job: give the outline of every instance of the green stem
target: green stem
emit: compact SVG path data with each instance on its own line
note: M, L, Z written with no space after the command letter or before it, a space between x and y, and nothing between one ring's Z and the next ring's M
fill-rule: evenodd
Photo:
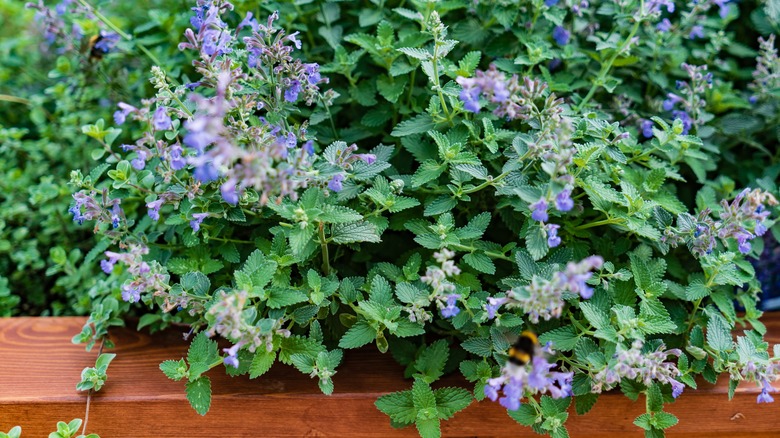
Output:
M581 102L577 106L574 110L579 113L582 109L593 96L598 89L603 85L605 79L617 58L630 44L637 32L641 23L642 22L637 19L628 36L606 63L602 65L601 69L591 88ZM644 8L643 3L639 8Z
M321 246L322 257L323 261L322 269L325 276L328 276L330 273L329 252L325 235L324 228L324 223L320 222L318 227L319 231L319 238Z
M602 220L585 224L575 227L575 230L582 230L600 226L604 225L617 224L622 224L622 219L616 218L611 218Z
M501 253L490 251L484 251L484 254L491 258L509 261L511 262L515 261L512 258ZM454 248L463 251L473 252L478 249L474 247L466 245L458 244L449 244L448 247Z
M31 105L31 101L27 99L22 98L10 95L2 94L0 94L0 101L4 101L23 104L28 106Z

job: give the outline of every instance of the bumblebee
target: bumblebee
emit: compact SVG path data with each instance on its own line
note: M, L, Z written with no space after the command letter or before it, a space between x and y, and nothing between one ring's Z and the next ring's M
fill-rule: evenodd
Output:
M510 348L508 354L508 361L513 364L520 366L527 364L532 360L538 347L538 339L536 335L529 331L523 331L515 342Z
M104 31L100 31L99 33L90 37L87 43L85 52L87 53L90 59L101 59L106 54L111 51L119 40L119 34Z

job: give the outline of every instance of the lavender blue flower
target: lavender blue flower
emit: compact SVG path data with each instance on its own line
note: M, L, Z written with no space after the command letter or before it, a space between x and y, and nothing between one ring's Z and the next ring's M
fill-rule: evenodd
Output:
M568 44L570 37L570 32L561 26L556 26L552 33L552 37L558 45L562 46Z
M699 38L699 39L704 38L704 30L703 26L699 25L696 25L691 28L691 30L689 34L689 39L693 40Z
M193 219L190 221L190 225L193 231L196 232L200 230L200 226L205 219L211 215L208 213L196 213L192 215Z
M343 174L335 174L330 180L327 185L329 189L335 192L339 192L344 189L343 188L343 182L345 178Z
M460 309L456 305L458 299L462 296L458 294L449 294L446 298L446 306L441 309L441 313L444 318L450 318L455 316L460 313Z
M665 33L670 31L672 27L672 24L668 18L664 18L663 20L656 25L656 29L660 32Z
M237 205L239 201L239 196L236 189L236 182L233 180L228 180L220 186L220 190L222 198L229 204L233 205Z
M551 248L557 247L561 242L561 238L557 234L560 225L554 224L549 224L546 226L547 238L547 245Z
M168 113L167 108L163 106L159 106L156 110L153 117L153 125L156 130L168 130L172 129L172 121L170 116Z
M238 343L229 348L222 349L228 355L223 359L223 363L228 366L232 366L234 368L239 368L239 360L237 356L238 351L241 346L241 343Z
M116 124L120 125L124 124L128 115L132 112L137 112L138 109L130 105L120 101L117 105L119 108L113 115Z
M137 156L135 159L131 160L131 164L134 169L138 170L142 170L145 168L146 162L148 155L146 151L139 148L136 152Z
M531 218L536 221L542 222L546 222L549 218L548 211L548 204L546 198L541 198L540 200L528 206L532 211Z
M130 303L134 303L140 301L140 296L141 290L136 286L126 285L121 288L121 295L123 300Z
M556 197L555 201L556 209L562 212L567 212L571 210L574 206L574 202L571 198L571 189L567 188L560 192Z
M301 83L297 80L293 80L285 91L284 95L285 101L293 103L297 100L299 94L302 90Z
M641 123L640 128L644 137L647 138L652 138L654 135L653 130L654 124L652 120L643 120Z
M157 200L153 201L147 203L146 206L148 210L148 215L152 220L156 221L160 219L160 209L166 200L162 199Z
M94 50L101 51L104 55L112 51L120 39L120 35L114 32L109 32L102 29L99 33L99 37L98 41L94 44Z

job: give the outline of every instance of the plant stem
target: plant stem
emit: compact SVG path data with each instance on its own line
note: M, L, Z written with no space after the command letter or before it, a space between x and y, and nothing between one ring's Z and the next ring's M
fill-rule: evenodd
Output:
M22 98L10 95L2 94L0 94L0 101L4 101L23 104L28 106L32 103L27 99Z
M620 224L623 222L622 219L616 218L611 218L585 224L575 227L575 230L582 230L591 228L604 225L616 224Z
M321 244L321 248L323 261L322 269L325 276L328 276L330 273L329 252L325 235L324 228L324 223L320 222L318 227L319 231L319 239Z
M582 109L593 96L598 89L603 85L605 79L617 58L630 44L638 30L641 22L642 21L637 19L628 36L606 63L602 65L601 69L591 88L581 102L577 106L574 110L579 113ZM642 4L640 7L644 7Z

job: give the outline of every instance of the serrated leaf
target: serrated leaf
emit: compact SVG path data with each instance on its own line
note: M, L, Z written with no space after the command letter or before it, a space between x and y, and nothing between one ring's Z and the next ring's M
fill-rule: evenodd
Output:
M494 274L496 269L494 264L492 260L488 256L483 253L476 252L467 254L463 257L463 261L476 270L480 272L490 274Z
M210 379L204 376L192 381L188 382L185 387L186 392L186 396L191 406L201 415L205 415L210 408L211 400L211 388Z
M412 394L410 390L406 390L385 395L380 397L376 400L375 405L379 410L387 415L395 422L407 424L413 423L417 415L417 410L414 405L412 398Z
M249 370L250 379L256 378L266 373L272 366L276 358L276 352L270 352L263 348L257 350L252 360Z
M366 321L358 321L343 335L339 342L339 347L344 348L357 348L372 342L376 337L376 329L372 328Z
M547 342L551 342L555 351L572 351L576 345L579 338L577 330L575 329L573 325L569 324L544 333L539 338L540 343L544 346Z
M421 374L415 375L427 383L435 381L441 377L446 363L449 356L449 347L446 340L441 339L426 347L415 362L414 367Z
M413 187L418 187L439 177L446 170L447 166L446 164L441 164L433 160L427 160L420 165L420 166L414 174L411 179Z
M331 238L333 242L341 244L363 242L376 243L382 241L375 225L368 222L354 222L356 223L344 224L338 224L333 226L331 232Z
M450 418L456 413L464 409L470 405L473 399L472 394L467 390L460 388L442 388L434 391L439 419L446 420Z
M488 357L491 356L493 350L492 347L492 343L490 339L486 337L473 337L468 339L461 344L461 347L465 350L473 354L484 357Z
M410 119L405 120L395 126L391 134L393 137L402 137L414 134L424 133L434 128L435 124L432 118L427 114L421 114Z

